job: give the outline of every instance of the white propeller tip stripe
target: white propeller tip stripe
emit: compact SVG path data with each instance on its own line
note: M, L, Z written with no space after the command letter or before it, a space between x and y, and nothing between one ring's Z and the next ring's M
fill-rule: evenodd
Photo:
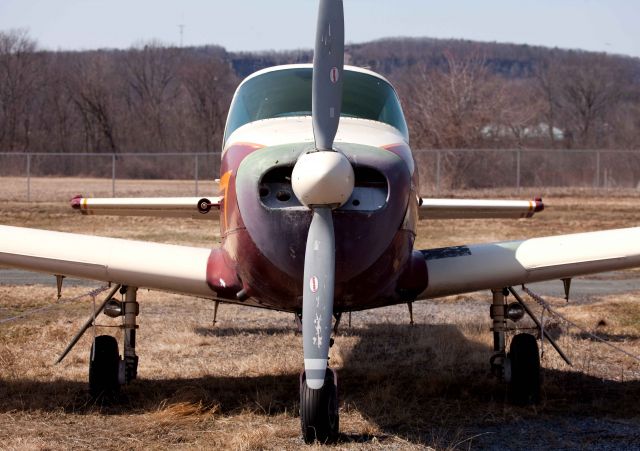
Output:
M328 359L304 359L304 361L305 369L314 370L325 370L327 367L327 363Z
M317 390L322 388L324 385L324 378L322 379L306 379L307 386L311 389Z

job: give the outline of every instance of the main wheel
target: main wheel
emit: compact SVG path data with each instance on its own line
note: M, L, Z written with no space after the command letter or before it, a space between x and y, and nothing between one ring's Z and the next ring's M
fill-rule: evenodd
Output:
M533 404L539 402L540 396L540 360L536 338L530 334L522 333L515 336L512 340L508 357L511 364L510 396L512 404L521 405Z
M316 440L321 443L331 443L337 441L339 430L339 420L337 387L334 381L333 373L331 370L327 370L323 387L319 389L312 389L308 387L304 376L300 390L300 410L301 424L304 441L308 444L312 443Z
M119 388L119 383L118 376L120 359L117 341L114 337L106 335L96 336L91 349L89 368L89 390L92 397L97 397L101 395L115 393Z

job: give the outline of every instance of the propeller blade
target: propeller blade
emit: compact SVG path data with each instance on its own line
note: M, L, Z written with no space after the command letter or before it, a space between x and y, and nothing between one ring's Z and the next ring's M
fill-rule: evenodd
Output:
M314 55L312 93L313 128L316 148L318 150L332 150L333 143L338 127L341 112L344 56L344 13L342 0L320 0Z
M302 327L304 359L306 379L308 387L312 389L321 389L324 382L330 344L334 296L335 262L335 242L332 210L328 207L318 207L313 210L313 216L307 239L305 258L304 274Z

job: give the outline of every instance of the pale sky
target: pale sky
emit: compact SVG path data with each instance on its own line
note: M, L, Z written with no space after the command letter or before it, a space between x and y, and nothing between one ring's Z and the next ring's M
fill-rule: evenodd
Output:
M230 50L265 50L310 49L313 45L317 0L19 0L0 0L0 30L26 28L43 49L59 49L126 48L143 41L157 39L164 43L178 45L180 41L179 25L184 24L183 42L185 46L209 44L219 44ZM357 43L384 37L419 36L533 44L555 47L602 51L640 57L640 0L539 0L535 1L481 0L345 0L346 42Z

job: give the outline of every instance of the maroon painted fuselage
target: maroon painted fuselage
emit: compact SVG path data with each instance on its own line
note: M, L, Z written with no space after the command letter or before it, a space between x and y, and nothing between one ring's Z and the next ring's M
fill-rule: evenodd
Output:
M311 211L297 203L291 189L289 175L299 153L309 148L307 143L268 147L256 144L238 143L227 148L222 159L221 174L221 194L224 198L220 213L222 247L213 253L208 278L220 296L228 299L285 311L300 311L302 307L304 252L311 216ZM358 310L411 301L426 287L426 268L422 254L413 251L417 218L417 198L418 174L409 170L413 163L406 160L412 156L407 145L398 143L383 148L343 144L336 145L353 162L356 178L356 188L349 205L334 211L336 246L336 281L334 311ZM357 197L367 197L367 189L377 189L386 193L383 203L375 209L359 208L365 201ZM219 280L224 280L226 286L221 289Z
M220 186L222 201L220 215L222 246L211 254L207 277L211 287L220 298L287 311L301 311L305 250L312 212L299 202L292 189L291 174L299 155L313 149L313 132L311 124L311 66L302 65L279 67L262 71L246 79L237 90L230 110L221 165ZM427 279L425 259L413 250L418 214L418 175L408 143L408 133L396 93L388 82L377 74L357 68L345 68L342 116L333 148L346 155L354 170L355 186L348 202L333 211L335 238L335 289L334 312L351 311L410 301L426 287Z

